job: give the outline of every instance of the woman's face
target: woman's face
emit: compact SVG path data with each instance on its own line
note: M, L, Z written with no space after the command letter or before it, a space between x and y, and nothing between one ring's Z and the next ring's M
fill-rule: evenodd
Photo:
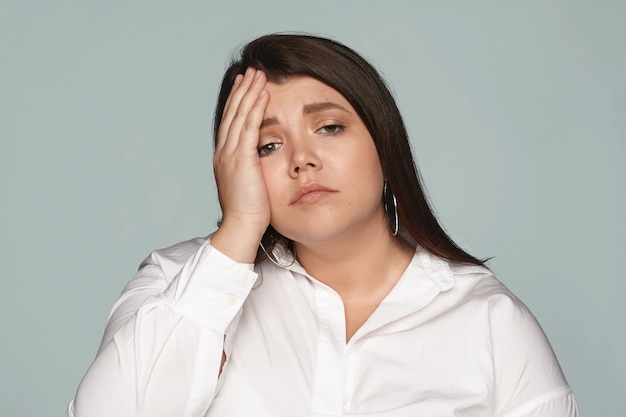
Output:
M363 232L386 226L381 200L383 174L374 143L366 127L348 101L337 91L321 82L309 77L293 77L279 84L269 82L266 87L269 94L269 101L261 128L258 147L264 179L268 189L271 212L271 224L281 235L300 243L317 243L356 236Z

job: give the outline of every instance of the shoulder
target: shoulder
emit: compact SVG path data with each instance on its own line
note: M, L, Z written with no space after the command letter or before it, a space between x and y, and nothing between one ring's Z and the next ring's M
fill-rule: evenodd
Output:
M536 333L540 332L540 328L535 318L523 302L517 297L499 280L494 276L493 272L484 266L451 262L431 254L418 251L413 261L418 265L422 273L431 280L436 282L441 291L437 301L438 307L444 311L453 314L461 313L464 322L475 320L482 322L490 328L492 332L520 331L524 332L528 329L533 329Z
M538 323L526 305L498 279L494 275L489 269L481 266L451 264L451 269L455 277L455 286L469 298L483 304L491 324L492 330L496 330L500 326L505 329L531 328L540 330Z
M480 265L462 264L451 262L447 262L450 270L454 278L454 286L457 291L469 298L484 303L491 313L496 312L502 309L516 309L528 311L527 307L496 277L492 271L486 267Z
M447 298L465 302L472 302L489 303L509 299L516 303L520 302L505 285L496 278L491 270L484 266L480 265L452 262L424 250L418 249L412 261L418 268L421 274L436 282Z
M518 298L485 267L447 263L454 278L454 285L450 292L464 309L463 319L467 326L472 317L486 325L486 334L492 362L495 381L496 402L502 414L522 415L521 410L533 410L537 407L555 406L559 402L565 402L566 406L575 409L575 402L549 341L536 318L522 301Z

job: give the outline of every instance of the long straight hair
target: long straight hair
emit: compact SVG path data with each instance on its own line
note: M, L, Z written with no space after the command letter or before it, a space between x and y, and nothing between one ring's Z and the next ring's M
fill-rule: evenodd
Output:
M400 225L420 247L436 255L451 261L483 265L484 263L461 249L447 234L436 219L425 195L411 151L407 131L394 99L382 78L374 67L352 49L334 40L305 34L269 34L253 40L242 48L239 55L233 59L223 78L214 117L214 140L217 141L217 134L226 102L237 74L243 74L249 66L263 71L270 82L279 83L296 76L308 76L320 81L341 93L353 107L367 128L375 144L385 180L396 197ZM283 237L270 226L263 236L262 242L266 248L270 248Z

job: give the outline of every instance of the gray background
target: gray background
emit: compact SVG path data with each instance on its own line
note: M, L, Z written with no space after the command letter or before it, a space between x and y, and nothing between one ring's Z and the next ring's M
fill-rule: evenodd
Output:
M626 193L626 1L306 1L244 1L215 3L195 1L0 1L0 179L1 183L0 276L2 282L0 368L0 416L61 416L97 349L109 308L148 251L212 231L219 214L211 166L211 120L218 82L234 47L267 32L294 30L330 35L356 49L380 69L390 83L407 122L418 161L431 198L446 228L464 246L480 257L495 256L490 264L500 278L531 308L547 332L585 416L619 416L626 407L626 311L624 274Z

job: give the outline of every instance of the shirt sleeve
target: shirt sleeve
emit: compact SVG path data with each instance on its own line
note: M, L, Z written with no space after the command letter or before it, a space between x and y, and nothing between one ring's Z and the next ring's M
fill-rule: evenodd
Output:
M578 411L575 399L546 336L534 317L522 302L513 297L500 294L490 300L490 319L496 391L495 395L496 417L578 417Z
M143 262L138 273L133 277L112 309L98 354L80 384L75 399L70 403L67 413L69 417L179 416L200 417L204 415L214 397L223 353L229 344L223 341L235 330L242 306L257 278L250 265L237 263L213 248L207 240L189 254L185 261L177 262L184 250L178 249L155 252Z

